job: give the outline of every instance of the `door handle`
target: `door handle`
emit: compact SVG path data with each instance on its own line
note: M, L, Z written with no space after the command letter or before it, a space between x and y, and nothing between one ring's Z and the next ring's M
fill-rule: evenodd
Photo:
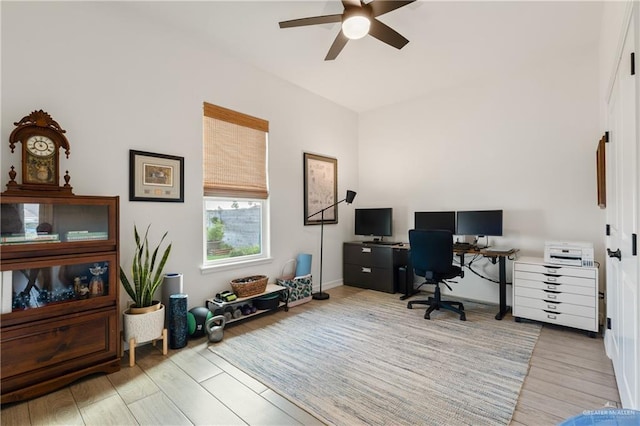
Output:
M611 250L607 248L607 253L609 257L614 258L618 258L619 261L621 261L621 253L620 249L618 249L615 251L611 251Z

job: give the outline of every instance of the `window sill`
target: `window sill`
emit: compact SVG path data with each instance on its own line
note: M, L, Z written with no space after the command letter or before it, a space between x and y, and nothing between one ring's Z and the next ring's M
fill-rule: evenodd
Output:
M249 260L241 262L216 265L202 265L200 268L202 275L218 272L237 269L249 267L259 265L272 263L274 259L270 257L266 258L252 260Z

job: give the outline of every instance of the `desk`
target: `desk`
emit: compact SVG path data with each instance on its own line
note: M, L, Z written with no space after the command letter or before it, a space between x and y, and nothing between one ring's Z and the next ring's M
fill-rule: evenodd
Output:
M492 251L490 247L485 249L472 248L460 249L454 249L454 254L460 257L460 266L464 268L464 258L465 254L477 255L478 254L491 259L492 263L498 262L499 266L499 311L495 317L496 320L500 320L512 309L507 305L506 298L506 258L514 254L520 250L516 249L511 249L507 251Z
M492 251L491 248L483 249L474 248L473 247L462 249L454 248L454 254L460 257L460 266L464 268L464 257L466 254L473 255L478 255L478 254L491 259L492 263L498 263L499 267L499 311L495 317L496 320L500 320L512 309L507 305L506 298L506 259L519 251L519 249L511 249L507 251ZM405 293L400 299L404 300L419 292L413 288L413 292L408 286ZM409 274L408 275L413 276L413 274Z

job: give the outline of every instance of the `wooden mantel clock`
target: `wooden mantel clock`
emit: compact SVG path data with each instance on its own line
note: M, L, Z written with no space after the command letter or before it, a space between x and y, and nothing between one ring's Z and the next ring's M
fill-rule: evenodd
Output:
M24 194L31 193L42 194L45 190L47 195L72 195L72 188L69 184L70 177L67 170L64 177L65 184L60 187L60 162L59 151L61 147L65 149L66 158L69 158L70 146L65 135L66 131L46 112L41 110L33 112L14 124L16 128L11 133L9 139L12 154L18 141L22 144L22 184L15 182L16 173L12 165L9 173L10 179L7 185L7 192Z

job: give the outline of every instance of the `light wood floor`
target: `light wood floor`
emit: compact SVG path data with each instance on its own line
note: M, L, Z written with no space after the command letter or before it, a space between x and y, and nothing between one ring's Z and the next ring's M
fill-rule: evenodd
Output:
M90 376L56 392L25 402L2 406L1 425L123 425L146 424L152 425L211 424L278 424L322 424L317 419L207 350L208 342L206 338L191 340L186 348L171 351L164 357L158 348L148 345L138 347L136 365L130 369L126 353L121 371L108 375ZM534 350L529 373L524 383L511 425L554 425L585 410L602 408L606 405L620 404L611 362L606 356L602 338L593 339L578 331L545 326ZM294 315L322 303L332 303L328 301L313 301L290 309L288 313L281 311L237 324L226 329L225 336L247 332L275 321L287 315ZM363 290L352 287L341 286L328 291L333 299L351 295ZM513 320L508 315L504 320Z

